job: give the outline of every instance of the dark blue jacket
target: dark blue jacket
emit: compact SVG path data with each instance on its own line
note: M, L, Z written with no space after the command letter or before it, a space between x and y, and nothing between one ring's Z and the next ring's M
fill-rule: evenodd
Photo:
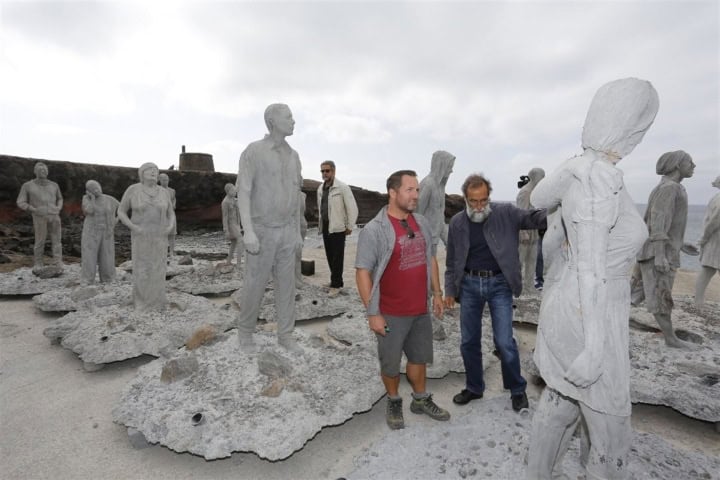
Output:
M519 230L546 229L546 209L520 209L509 203L499 203L491 202L491 213L483 224L483 231L488 245L513 293L517 297L522 291L522 281L519 254ZM449 224L448 239L446 252L445 295L460 300L460 285L463 277L469 250L469 226L470 222L465 209L452 217Z

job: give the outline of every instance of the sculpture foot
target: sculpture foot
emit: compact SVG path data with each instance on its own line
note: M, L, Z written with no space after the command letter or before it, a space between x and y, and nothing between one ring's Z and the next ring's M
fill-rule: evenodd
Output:
M252 354L257 353L257 347L254 341L252 334L244 335L238 334L238 342L241 353Z
M294 338L290 336L283 337L278 337L278 345L284 348L290 353L300 355L304 353L303 349L300 346Z
M673 338L667 338L665 339L667 347L676 348L688 350L699 350L700 346L694 343L681 340L677 337Z
M85 362L84 360L83 365L83 369L88 372L93 372L98 371L104 368L106 364L99 363L101 364L90 362Z

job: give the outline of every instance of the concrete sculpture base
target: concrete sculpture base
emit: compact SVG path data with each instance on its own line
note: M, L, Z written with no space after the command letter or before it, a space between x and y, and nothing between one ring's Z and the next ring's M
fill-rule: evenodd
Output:
M222 335L215 342L193 350L182 349L169 358L162 358L140 368L136 378L128 384L113 412L113 420L128 427L135 436L140 432L148 443L158 443L178 452L190 452L210 460L229 456L234 452L254 452L261 457L272 461L287 458L302 447L324 427L343 423L355 413L369 410L384 394L376 358L360 346L346 346L326 336L310 335L298 330L293 334L304 351L303 356L293 356L276 344L276 336L267 325L254 335L259 353L248 355L240 351L235 330Z

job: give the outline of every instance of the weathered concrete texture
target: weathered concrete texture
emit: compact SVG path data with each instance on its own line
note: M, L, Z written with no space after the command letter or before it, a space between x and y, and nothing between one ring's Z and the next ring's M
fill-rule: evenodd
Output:
M33 297L33 303L38 309L48 312L68 312L83 309L90 309L112 305L123 306L132 305L132 284L128 282L129 277L123 282L116 282L105 284L82 285L71 288L58 288Z
M699 349L691 351L668 347L652 315L642 308L632 308L630 317L631 325L631 393L632 401L636 402L668 406L689 417L712 422L720 422L720 322L720 303L706 302L705 306L699 309L694 305L691 297L676 297L672 317L673 325L679 338L697 344Z
M176 256L171 259L166 268L166 279L179 275L187 273L192 273L199 266L197 261L193 261L193 263L188 264L184 264L185 262L184 257L178 257ZM132 271L132 260L129 260L119 265L116 269L131 273Z
M158 443L178 452L190 452L210 460L230 456L232 452L254 452L262 458L275 461L287 458L302 447L324 427L343 423L355 413L369 410L384 394L375 357L361 347L344 345L325 336L309 335L297 329L294 334L305 354L293 357L276 343L276 336L269 325L254 335L259 354L245 354L238 349L235 331L224 334L215 342L192 351L180 350L170 359L159 359L139 369L137 376L125 388L112 414L116 422L142 432L149 442ZM168 374L168 370L180 371L175 380Z
M216 265L211 264L207 265L198 266L192 271L175 276L168 281L168 287L177 289L183 292L195 295L207 295L212 294L216 295L225 294L229 294L241 288L243 281L242 272L233 265L228 265L224 263L220 263Z
M80 284L80 264L66 264L63 268L63 274L57 277L43 279L32 273L32 269L27 267L23 267L7 273L0 273L0 295L36 295L62 288L69 288Z
M675 307L672 314L677 337L698 344L698 349L693 351L668 347L652 315L643 308L632 307L630 314L630 348L631 370L630 385L632 402L668 406L689 417L710 422L720 422L720 341L720 304L708 301L703 308L698 309L693 303L691 297L675 297ZM522 368L530 377L540 377L532 358L521 358Z
M513 303L515 307L513 313L513 322L526 323L537 325L541 299L540 292L535 289L532 293L528 294L523 293L520 297L514 299Z
M513 411L506 396L469 403L467 413L453 418L449 422L407 427L403 430L392 432L355 460L356 469L348 475L347 479L379 479L402 478L425 479L452 478L479 478L520 479L526 476L525 460L531 423L530 415L521 416ZM635 432L629 462L630 478L638 479L716 478L720 468L720 459L693 452L677 450L657 435ZM580 462L578 438L573 438L563 466L567 478L585 478Z
M207 325L213 327L216 332L223 332L235 326L235 314L228 308L219 308L207 299L182 293L168 292L169 306L162 312L138 312L131 307L115 305L104 306L70 313L52 322L50 326L43 331L44 335L54 341L60 338L62 346L78 354L85 363L102 364L129 359L145 354L156 356L169 355L184 344L200 327Z
M335 297L329 297L327 288L306 283L300 288L296 288L295 302L296 316L296 321L301 321L322 318L335 317L353 309L357 305L361 305L360 299L355 289L346 289ZM275 322L275 310L273 285L271 281L265 291L260 311L259 318L271 322ZM232 296L233 301L239 306L241 302L241 290L237 290Z
M445 311L441 322L446 334L446 339L439 341L433 341L434 362L428 365L426 374L427 378L442 378L451 372L464 373L465 370L460 351L460 336L459 309ZM347 312L342 316L335 319L328 325L327 331L330 336L347 345L359 345L377 355L377 345L374 333L370 332L365 314L365 309L360 304ZM492 339L492 332L489 317L483 317L483 337L482 342L484 371L500 361L493 353L494 347ZM403 354L401 372L405 371L406 358Z

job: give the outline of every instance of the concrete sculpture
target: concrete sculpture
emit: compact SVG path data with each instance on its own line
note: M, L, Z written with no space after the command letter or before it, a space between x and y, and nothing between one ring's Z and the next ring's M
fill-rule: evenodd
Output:
M529 294L535 291L535 282L538 251L538 243L539 235L538 230L520 230L519 252L523 281L523 293ZM524 209L529 209L534 208L530 200L531 193L539 181L545 177L545 171L541 168L534 168L529 171L528 175L529 181L522 187L518 193L516 201L516 207Z
M417 212L427 218L431 225L433 236L433 242L437 245L440 239L447 245L447 232L448 228L445 219L445 188L450 175L452 173L454 164L456 157L450 153L445 151L440 150L433 153L431 160L431 172L420 182L420 188Z
M169 187L169 178L167 174L163 173L158 175L158 179L161 185L168 193L172 203L172 208L174 212L176 205L176 193L174 189ZM177 224L175 223L172 230L168 235L168 249L169 257L173 257L175 249L175 240L177 233Z
M237 256L237 261L236 265L239 270L241 268L242 258L245 250L242 235L242 228L237 199L237 190L233 184L227 183L225 186L226 195L223 200L221 205L224 236L230 242L227 260L227 264L231 266L233 257Z
M118 220L117 216L118 200L111 196L102 193L101 185L96 180L87 180L86 185L86 192L82 200L82 209L84 216L81 244L81 282L92 285L95 281L97 271L99 275L99 279L102 284L114 281L116 277L115 262L115 245L114 230Z
M673 306L672 290L676 272L680 265L680 251L697 256L697 250L694 246L684 242L688 208L687 192L680 182L684 179L692 176L695 166L690 155L681 150L662 154L656 164L656 173L662 176L660 183L651 192L644 218L650 235L637 257L638 263L633 275L632 290L632 303L638 306L644 299L647 310L653 314L665 337L666 344L671 347L684 348L692 348L692 345L678 338L672 327L671 314Z
M305 216L306 198L306 194L302 192L299 192L298 201L298 218L301 238L303 241L296 249L295 279L296 283L296 288L300 288L304 285L302 273L302 251L305 237L307 233L308 225Z
M59 214L63 205L63 199L59 186L55 182L48 180L48 168L43 162L37 162L34 167L35 178L23 184L17 199L17 206L22 210L30 212L33 218L33 225L35 237L34 246L34 264L33 271L36 272L42 269L44 265L43 257L46 239L50 234L53 261L57 267L62 267L61 223Z
M170 195L166 190L157 184L158 176L158 167L153 163L145 163L139 169L140 183L131 185L124 193L118 209L118 217L131 231L131 250L133 270L133 303L137 310L161 310L167 305L165 282L168 251L168 237L175 228L175 216ZM132 218L128 217L128 210L132 210Z
M699 240L700 252L700 263L702 268L697 277L695 292L695 302L696 306L702 306L704 303L705 291L709 283L713 276L720 271L720 192L710 200L705 214L703 234ZM720 189L720 175L711 183L714 187Z
M243 238L246 249L245 281L242 290L238 325L239 347L247 353L256 350L253 337L264 291L272 274L273 278L277 319L279 344L294 353L303 353L293 337L295 321L295 276L296 252L302 242L298 217L299 208L297 204L302 185L301 164L297 153L284 139L293 134L295 122L288 106L284 104L272 104L266 108L264 116L269 133L262 139L249 144L240 157L237 184L239 210L244 231Z
M636 147L653 122L659 106L657 93L650 82L629 78L610 82L599 89L592 100L583 129L582 140L583 154L567 161L548 177L538 183L531 195L531 203L539 208L557 208L565 229L562 248L565 266L559 278L546 288L541 306L534 359L547 386L542 394L533 421L528 459L527 478L548 479L561 475L562 460L575 430L582 422L583 460L589 478L626 478L631 437L630 366L628 350L630 297L628 271L647 236L647 231L637 210L623 183L622 172L614 165ZM546 251L557 252L555 247Z

